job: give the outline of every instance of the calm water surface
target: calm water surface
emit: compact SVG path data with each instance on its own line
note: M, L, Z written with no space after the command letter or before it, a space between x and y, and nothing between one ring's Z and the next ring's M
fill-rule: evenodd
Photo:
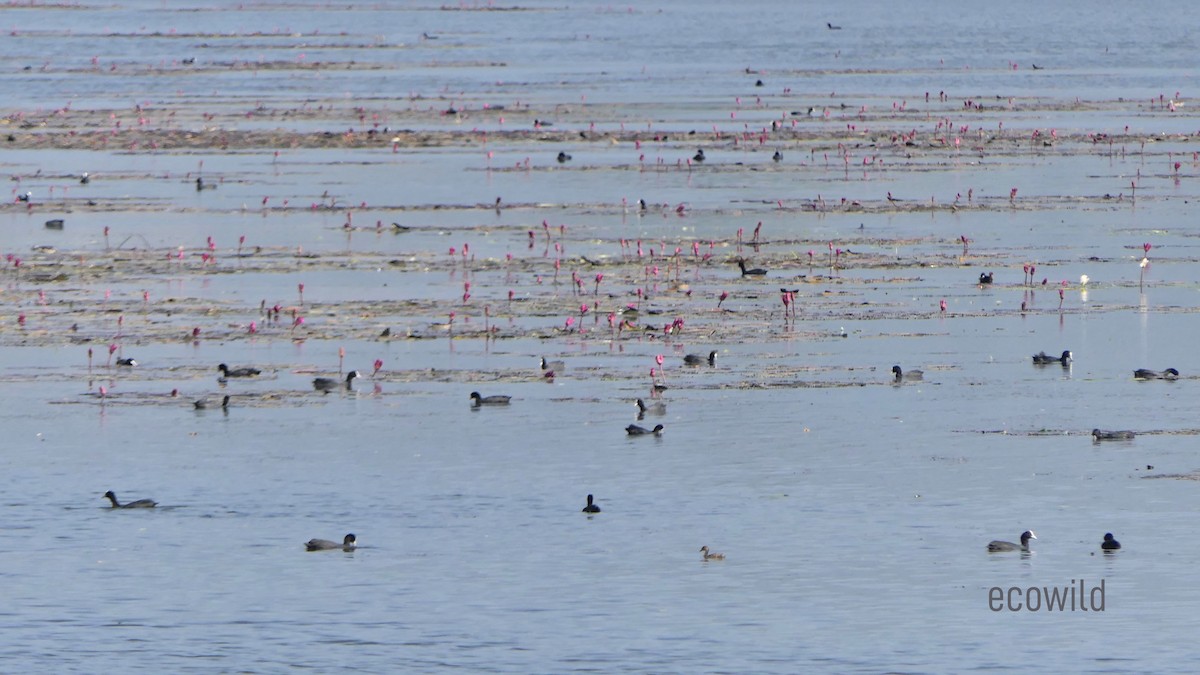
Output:
M230 153L6 152L0 167L46 203L42 210L0 212L5 252L44 245L103 252L103 227L128 248L200 247L206 237L347 259L344 268L297 273L151 277L89 285L91 296L178 298L246 311L219 322L244 326L261 302L294 302L296 283L307 283L310 303L456 298L463 279L434 263L469 237L480 260L527 254L525 233L546 218L571 224L580 254L619 256L616 239L725 239L760 220L771 239L852 241L857 252L944 261L916 271L848 268L830 283L799 286L814 308L783 330L774 289L805 269L773 274L762 292L724 265L695 271L694 285L734 289L728 308L763 319L759 340L723 342L695 334L676 345L594 338L377 341L364 336L293 343L282 330L255 340L139 341L136 332L168 317L131 312L122 351L143 364L131 373L105 368L102 340L89 374L84 346L5 338L0 350L4 546L0 546L4 670L227 672L354 669L369 672L1189 672L1195 659L1196 481L1142 478L1196 471L1195 242L1192 147L1172 136L1146 156L1073 155L931 166L929 171L847 168L796 147L778 168L760 148L729 148L696 172L656 170L692 153L691 141L646 149L648 171L630 146L581 145L569 172L533 143L503 142L484 148ZM1010 128L1191 133L1200 128L1189 105L1170 116L1144 107L1154 97L1193 94L1197 7L1187 3L1059 3L1031 22L1026 8L863 2L836 7L665 1L635 7L521 3L512 11L447 11L434 4L368 2L347 8L135 2L9 8L0 54L8 110L205 106L236 110L338 96L346 107L384 92L436 130L448 104L476 112L465 124L491 131L532 122L481 111L483 104L550 106L560 128L587 129L586 102L612 107L603 125L737 131L812 106L922 104L924 92L954 92L948 111L964 98L1030 97L1064 105L1012 114ZM1084 195L1090 200L1031 210L805 214L773 208L777 200L901 197L949 203L966 190L1003 203L1014 184L1027 196ZM989 587L1064 586L1081 579L1106 586L1105 612L990 612ZM625 436L657 354L666 355L666 433L660 439ZM379 209L354 215L358 227L398 222L418 228L402 235L342 231L345 213L262 210L262 196L306 206L326 192ZM350 369L385 360L386 372L346 393L311 394L313 375L337 376L339 346ZM49 189L141 207L72 213L62 233L42 228L57 206ZM33 329L60 333L74 320L18 298L0 310L1 321L29 311ZM970 283L985 267L952 263L961 232L998 267L996 289ZM500 268L474 275L476 297L500 305L510 281ZM1015 540L1025 528L1038 532L1032 556L986 554L989 539ZM305 554L304 540L358 534L360 550ZM264 378L217 385L216 363L263 367ZM443 315L416 310L378 324L422 333ZM156 498L156 510L110 512L99 495L111 488L123 499ZM1175 366L1186 376L1178 382L1133 382L1131 370ZM1050 285L1024 290L1014 276L1028 260L1038 260ZM471 410L469 391L513 395L509 408ZM1030 353L1074 351L1072 367L1033 368ZM631 211L637 199L695 209L695 217ZM1133 442L1093 444L1093 427L1138 430ZM537 376L538 356L568 360L567 372L549 383ZM1142 180L1139 204L1095 202L1134 181ZM682 355L719 350L716 368L684 369ZM1138 291L1141 242L1155 242L1148 286ZM925 371L924 382L891 385L891 364ZM233 408L193 411L191 400L228 394ZM31 282L7 276L4 296L27 299ZM216 192L189 189L198 171L224 181ZM834 120L802 120L817 132L854 122L839 110ZM1127 547L1112 557L1098 553L1106 530ZM267 68L323 59L355 68ZM591 492L604 511L592 518L578 512ZM1167 152L1184 159L1184 180L1173 180ZM1077 99L1110 103L1079 113L1063 106ZM724 562L702 562L700 545L728 554ZM518 207L495 214L487 207L497 194ZM70 178L85 169L98 175L86 188ZM316 329L338 324L329 313L311 318ZM247 119L243 129L292 125ZM1056 313L1060 279L1068 312ZM558 326L558 313L529 320ZM395 256L416 268L388 269ZM815 301L842 292L839 306Z

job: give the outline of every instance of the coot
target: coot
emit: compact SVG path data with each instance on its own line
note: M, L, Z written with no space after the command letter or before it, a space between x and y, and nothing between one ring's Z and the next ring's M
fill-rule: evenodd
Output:
M1113 431L1107 430L1102 430L1097 428L1092 430L1092 435L1095 442L1113 440L1121 441L1135 439L1135 434L1133 431L1125 430L1117 430Z
M359 371L351 371L344 380L338 380L333 378L317 377L312 382L314 389L327 394L341 387L349 390L353 379L360 376Z
M251 377L261 374L261 370L251 367L246 367L233 369L229 369L227 365L223 363L218 365L218 369L222 374L223 377Z
M666 413L666 405L662 402L658 402L648 405L640 398L635 400L639 411L639 420L644 414L663 415Z
M1033 363L1037 365L1044 365L1056 363L1066 366L1072 361L1072 353L1068 350L1064 350L1061 356L1055 357L1046 354L1044 351L1032 356Z
M1179 378L1179 372L1173 368L1168 368L1161 372L1145 369L1138 369L1134 371L1134 375L1135 379L1149 380L1154 379L1160 379L1173 380Z
M995 540L991 541L987 546L988 552L997 552L1018 551L1029 552L1029 539L1038 539L1032 531L1028 530L1021 534L1020 539L1020 545L1005 541Z
M706 362L711 366L715 366L715 358L718 352L714 350L709 353L707 357L696 354L688 354L683 359L685 365L700 365Z
M743 259L739 259L737 263L743 276L762 276L767 274L767 270L763 268L746 269L745 262Z
M918 381L923 379L923 371L915 370L903 372L899 365L893 365L892 372L894 375L894 382L909 381Z
M194 408L198 410L210 408L208 399L200 399L195 401L194 402ZM221 403L220 407L227 410L230 400L230 395L225 395Z
M481 396L479 392L472 392L470 396L473 406L487 406L508 405L512 396L501 395Z
M335 550L340 549L346 551L351 551L355 549L356 545L356 536L352 533L346 535L341 544L333 541L321 539L312 539L305 543L306 551L314 551Z
M113 491L109 490L102 496L110 500L112 508L128 509L139 508L155 508L156 502L150 499L141 499L123 504L118 501Z

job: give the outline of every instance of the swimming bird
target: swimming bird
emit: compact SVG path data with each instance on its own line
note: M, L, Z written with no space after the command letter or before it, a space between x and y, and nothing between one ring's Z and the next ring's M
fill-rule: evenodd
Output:
M1064 350L1060 357L1049 356L1045 352L1041 352L1032 356L1034 365L1046 365L1054 363L1059 363L1064 366L1070 364L1072 360L1072 353L1068 350Z
M843 28L840 26L836 26L828 22L827 23L827 28L830 30L840 30Z
M772 157L773 161L778 162L782 161L783 157L782 153L780 151L776 150L773 155Z
M540 361L540 366L543 371L553 371L560 372L565 370L565 362L561 360L547 361L543 355Z
M194 408L197 410L203 410L209 408L209 403L208 399L199 399L194 402ZM231 396L225 395L220 407L227 410Z
M601 512L600 506L594 504L593 495L588 493L587 498L587 504L582 510L583 513L597 513Z
M250 377L259 375L262 371L252 367L248 367L233 369L229 369L227 365L223 363L218 365L218 369L222 374L223 377Z
M357 377L361 376L358 371L351 371L344 380L340 380L332 378L319 377L314 379L312 383L315 390L320 391L326 394L336 390L340 387L344 386L347 390L351 389L352 380Z
M1029 539L1038 539L1032 530L1027 530L1020 535L1020 546L1011 542L996 540L991 541L987 546L988 552L996 552L1021 551L1026 552L1030 551L1029 544Z
M705 153L701 147L692 158L694 162L700 163L704 162L706 159Z
M645 414L660 415L664 415L666 412L666 405L662 402L656 402L651 405L647 405L641 398L636 399L636 404L638 408L638 419L641 419Z
M625 429L628 435L634 436L645 435L651 435L660 436L665 427L661 424L656 425L652 430L634 424L630 424Z
M767 274L767 270L763 268L758 268L748 269L746 268L744 259L739 259L737 262L743 276L762 276Z
M894 375L895 379L894 381L898 383L902 381L916 381L923 380L923 371L915 370L903 372L899 365L894 365L891 371Z
M1114 537L1113 533L1105 533L1101 548L1106 551L1121 550L1121 545Z
M28 191L25 193L17 196L17 201L20 202L26 202L26 203L30 202L32 196L32 192Z
M141 499L123 504L118 501L113 491L109 490L102 496L110 500L112 508L128 509L141 508L155 508L156 502L150 499Z
M133 367L138 365L136 361L132 358L118 358L115 363L118 366L129 367Z
M979 285L988 285L993 283L994 275L990 273L981 273L979 276Z
M564 163L571 160L572 156L564 152L560 151L557 156L557 161L560 163Z
M1097 428L1092 430L1093 441L1098 442L1112 440L1131 440L1135 438L1135 432L1127 430L1102 430Z
M217 185L209 183L205 183L202 177L198 177L195 183L197 191L202 191L208 189L216 189Z
M333 541L321 539L312 539L305 543L306 551L316 551L335 550L340 549L344 551L353 551L356 547L356 536L352 533L345 536L341 544Z
M80 184L88 184L90 181L90 177L88 172L83 172L79 179Z
M684 365L700 365L707 361L708 365L715 366L715 358L718 352L714 350L709 353L707 357L696 354L689 354L683 357Z
M508 405L512 396L502 395L481 396L479 392L471 392L470 398L474 407L485 406L489 406Z
M700 548L704 561L708 561L713 560L718 561L725 560L725 554L721 553L711 552L706 544Z
M57 230L62 230L64 227L64 219L51 219L44 222L44 226L46 229Z
M1146 369L1138 369L1134 371L1134 375L1135 379L1145 380L1158 379L1173 380L1179 378L1179 372L1172 367L1160 372Z

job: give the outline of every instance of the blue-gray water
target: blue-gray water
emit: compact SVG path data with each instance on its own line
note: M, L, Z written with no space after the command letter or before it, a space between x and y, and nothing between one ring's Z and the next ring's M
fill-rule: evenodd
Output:
M0 44L5 113L109 108L136 126L139 103L157 126L170 111L204 111L211 99L219 127L327 129L328 123L256 119L246 111L308 100L338 103L337 131L368 127L348 111L357 105L397 112L379 123L412 130L530 128L535 114L551 113L557 129L755 131L790 112L830 106L831 120L801 118L802 127L830 135L856 120L860 106L890 114L894 101L914 111L911 126L927 132L941 116L1022 136L1031 132L1164 134L1148 158L1137 143L1095 151L911 159L873 148L865 137L850 169L799 142L784 146L785 163L769 162L771 144L716 149L702 172L676 169L695 150L690 138L674 145L579 143L572 165L557 166L557 144L501 142L367 151L4 150L0 169L39 206L0 211L0 252L29 256L30 246L83 253L61 264L72 273L113 246L196 251L212 236L236 270L235 242L335 256L339 264L279 273L171 274L39 284L5 266L0 329L0 545L4 671L276 672L1190 672L1198 590L1191 584L1200 546L1194 534L1197 481L1144 478L1195 471L1195 160L1186 135L1199 128L1191 102L1198 8L1179 2L1053 4L665 2L637 5L200 4L184 9L167 2L9 7ZM821 284L796 281L804 264L750 282L718 264L684 273L707 298L728 289L730 317L697 310L681 340L611 340L603 318L590 336L379 341L361 334L331 336L340 324L358 322L426 335L442 311L370 318L338 316L341 300L435 299L446 305L463 292L461 271L446 268L446 249L468 242L478 259L539 258L525 231L568 224L571 253L619 255L615 239L726 241L761 220L768 238L811 242L767 249L823 271L823 241L906 262L928 257L935 265L855 268ZM987 591L1106 582L1104 613L991 612ZM1031 208L806 214L806 200L882 202L885 194L944 205L970 190L1002 206L1014 186ZM504 319L499 309L510 286L524 297L551 292L496 266L473 273L476 327L489 301L500 323L562 325L559 313ZM662 438L627 438L651 366L663 354L669 388ZM323 305L303 343L282 327L244 337L261 301ZM302 206L328 191L358 205L354 224L420 228L406 235L343 230L344 212L259 208L264 196ZM213 308L200 340L144 338L174 320L167 302ZM365 375L351 395L310 392L313 374L336 375L339 349ZM988 555L989 541L1036 530L1033 555ZM798 287L802 317L786 331L778 313L776 287ZM256 381L216 382L216 363L255 364L268 372ZM305 553L303 541L356 533L356 552ZM106 510L103 491L158 500L150 511ZM75 317L110 292L125 319ZM1179 367L1180 382L1133 382L1132 369ZM1030 354L1072 349L1071 368L1034 368ZM109 341L141 363L131 373L104 367ZM1092 444L1091 428L1135 429L1134 442ZM509 408L471 410L468 394L513 395ZM924 368L926 380L892 387L890 367ZM683 354L719 350L716 368L683 368ZM189 401L234 395L234 407L196 412ZM542 355L568 362L552 383L539 378ZM975 120L956 108L970 97L998 107ZM342 65L318 70L251 67L322 60ZM1146 286L1138 287L1142 242L1152 242ZM1022 263L1037 262L1032 290L1015 281ZM195 192L198 171L223 181L217 191ZM1100 538L1111 530L1126 549L1101 555ZM85 209L61 197L139 207ZM593 518L579 513L589 492L604 510ZM1159 95L1185 103L1172 112L1149 106ZM702 544L728 555L724 562L702 562ZM977 288L977 274L996 271L996 288ZM61 338L74 321L92 341ZM45 218L66 216L62 233L43 228ZM671 207L639 216L635 200ZM460 122L438 113L457 105L470 113ZM747 321L754 327L726 333L721 322Z

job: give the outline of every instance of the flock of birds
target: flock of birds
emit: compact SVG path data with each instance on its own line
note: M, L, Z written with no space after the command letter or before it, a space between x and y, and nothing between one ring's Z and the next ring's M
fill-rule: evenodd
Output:
M317 377L312 380L314 390L326 394L341 390L351 390L353 380L362 374L356 370L348 373L344 379L324 377ZM259 375L263 372L258 368L250 367L230 368L226 363L222 363L217 366L221 374L217 381L223 383L228 379L235 378L251 378ZM206 410L213 406L207 397L193 401L194 410ZM116 362L118 366L137 366L137 362L130 358L128 359L120 359ZM220 404L220 408L227 411L232 397L225 395Z
M351 551L356 548L356 536L352 533L346 535L341 543L323 539L312 539L305 543L306 551L338 550ZM114 492L110 490L102 496L110 501L112 509L147 509L157 507L157 502L151 499L140 499L122 504L117 498ZM592 498L589 494L589 505Z
M703 561L721 561L725 560L725 554L710 551L709 547L706 545L699 548ZM581 511L587 514L596 514L601 512L600 507L595 503L593 494L588 494L586 498L586 504Z
M992 553L1018 551L1025 553L1030 553L1029 541L1037 538L1032 529L1021 533L1019 544L1000 540L993 540L987 546L987 551ZM1041 352L1032 356L1032 363L1039 366L1058 364L1065 368L1069 367L1073 359L1072 351L1064 350L1058 357ZM1102 430L1097 428L1091 431L1094 442L1107 441L1126 441L1134 439L1136 434L1128 430ZM1157 371L1146 369L1138 369L1134 371L1134 378L1140 380L1176 380L1180 375L1176 368L1168 368L1162 371ZM1111 553L1122 548L1112 533L1106 533L1101 544L1102 552ZM901 379L898 365L892 369L896 374L897 382Z
M1074 359L1071 350L1065 350L1058 356L1052 356L1043 351L1032 355L1032 363L1037 366L1056 364L1068 369ZM1134 371L1134 378L1138 380L1162 380L1175 381L1181 376L1176 368L1168 368L1161 371L1157 371L1146 369L1138 369ZM1096 428L1091 431L1094 442L1109 441L1128 441L1135 438L1135 432L1128 430L1104 430ZM921 381L925 377L921 370L903 371L900 365L893 365L892 370L895 385L907 381Z
M327 551L332 550L353 551L357 546L356 534L346 534L341 543L324 539L312 539L305 543L306 551ZM341 389L350 390L354 379L362 375L357 371L350 371L344 379L321 377L314 378L312 384L315 390L327 394ZM1000 540L991 541L987 546L987 551L992 553L1018 551L1030 553L1029 541L1037 538L1032 529L1021 533L1019 544ZM508 395L484 395L474 390L469 396L473 409L510 405L512 397ZM1058 356L1047 355L1044 351L1032 356L1033 364L1039 366L1058 364L1067 369L1074 359L1071 350L1065 350ZM251 367L230 368L225 362L218 365L221 381L230 378L248 378L260 375L262 370ZM1176 380L1180 375L1176 368L1161 370L1136 369L1133 376L1140 380ZM150 499L141 499L121 504L112 490L102 495L109 500L113 509L140 509L157 507L157 503ZM635 402L639 422L646 415L666 415L666 404L658 400L649 404L639 397ZM1112 431L1093 429L1092 436L1095 441L1118 440L1132 440L1136 433L1126 430ZM895 384L924 380L924 373L919 370L904 371L898 363L891 368ZM688 366L715 365L717 353L714 349L707 354L688 354L683 357L683 363ZM625 429L628 436L661 436L664 430L663 423L650 428L630 423ZM541 357L540 366L544 373L552 374L566 369L565 362ZM1118 550L1122 547L1111 533L1106 533L1100 547L1106 554ZM707 545L700 548L703 561L720 561L726 559L724 554L710 551ZM592 494L588 494L582 513L595 514L602 512ZM765 270L747 270L743 261L738 261L744 275L765 274ZM198 410L207 409L210 405L207 399L194 401L194 407ZM118 366L137 366L133 358L117 360ZM223 410L228 408L231 396L225 395L220 405ZM656 384L655 389L660 392L665 386Z
M506 395L493 395L485 396L476 390L469 394L472 409L478 409L482 407L507 406L511 403L512 396ZM637 418L640 422L647 415L666 415L666 403L659 401L648 404L640 397L634 401L638 409ZM711 367L716 365L717 350L712 350L707 355L695 354L687 354L682 359L684 366L701 366L706 364ZM665 428L661 423L649 428L635 424L629 424L625 428L627 436L661 436ZM540 365L545 377L553 377L556 372L562 372L567 367L562 360L551 361L541 356ZM666 385L654 384L655 392L664 390Z
M1027 530L1020 535L1020 544L995 539L987 544L987 551L991 553L1019 551L1025 553L1030 553L1029 540L1038 538L1032 530ZM1101 550L1106 553L1111 553L1122 548L1120 543L1115 539L1113 533L1106 533L1101 544Z

